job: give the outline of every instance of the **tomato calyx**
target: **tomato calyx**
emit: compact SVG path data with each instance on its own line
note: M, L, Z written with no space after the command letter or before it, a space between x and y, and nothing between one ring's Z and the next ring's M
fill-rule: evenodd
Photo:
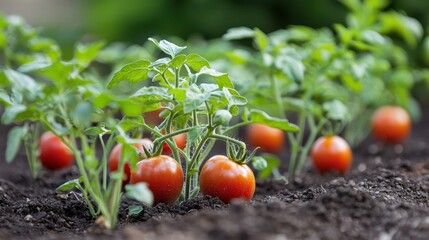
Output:
M226 149L227 153L227 157L236 163L242 165L244 165L248 163L252 160L256 153L259 148L260 147L258 147L254 149L247 156L247 152L245 147L234 145L236 144L231 144L228 140Z

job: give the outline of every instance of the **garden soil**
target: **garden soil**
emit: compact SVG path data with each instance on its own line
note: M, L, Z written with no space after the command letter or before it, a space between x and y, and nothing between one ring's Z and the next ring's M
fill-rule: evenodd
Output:
M79 192L75 191L67 193L56 192L55 188L66 181L78 177L78 172L75 167L59 173L43 171L37 181L31 178L23 150L12 164L5 164L4 157L8 127L0 126L0 239L177 239L259 239L285 240L298 239L376 239L382 240L429 239L429 116L425 116L423 120L413 128L413 133L404 145L390 146L377 145L370 137L354 152L353 168L344 177L335 173L322 175L313 170L309 160L303 177L290 182L270 180L258 183L255 195L251 202L236 201L228 205L223 204L219 199L201 196L175 205L159 205L151 208L147 207L138 215L127 217L129 206L137 203L126 199L122 205L119 217L120 223L117 230L111 231L100 229L91 217ZM287 161L287 153L282 152L283 160Z

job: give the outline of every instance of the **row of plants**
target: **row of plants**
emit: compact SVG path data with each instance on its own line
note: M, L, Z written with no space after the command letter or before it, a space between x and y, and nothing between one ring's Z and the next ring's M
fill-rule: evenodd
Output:
M223 36L223 40L216 40L208 44L195 42L194 45L220 69L230 73L238 91L249 100L249 105L254 108L263 109L271 115L284 119L294 119L301 132L286 134L290 144L289 177L300 175L313 145L319 135L333 136L341 133L352 147L359 145L372 130L376 138L390 144L399 143L404 140L410 129L409 113L414 121L420 118L420 108L411 91L417 86L426 86L429 79L429 72L427 68L421 67L428 56L429 38L422 40L424 33L421 24L416 20L402 13L383 10L390 2L382 0L341 0L349 11L346 20L347 25L335 24L332 28L314 29L303 26L294 26L267 34L258 29L242 27L231 29ZM261 126L254 126L247 129L248 141L268 152L279 153L283 148L284 133ZM328 168L316 167L323 172L332 168L344 173L348 168L350 160L343 160L348 163ZM395 108L386 108L375 114L376 109L386 105L393 105L406 111ZM314 150L312 154L315 165L321 164L316 156L319 151ZM416 57L408 54L415 52L417 45L423 49ZM388 120L389 116L396 119L390 126ZM384 121L379 120L384 116Z
M281 164L289 163L287 176L291 179L301 174L310 152L315 166L320 172L335 171L346 174L352 160L352 152L347 142L337 134L343 132L347 141L355 145L369 133L370 114L381 105L392 104L406 108L415 118L418 114L418 105L409 93L415 82L429 78L427 70L413 68L405 50L390 34L396 33L410 46L416 45L424 33L418 21L399 13L382 11L388 2L380 0L343 0L344 4L350 9L347 26L337 25L333 29L315 29L295 26L266 35L258 29L241 28L231 29L222 40L204 45L204 51L196 44L190 49L165 40L158 41L151 38L142 46L108 45L103 42L77 44L72 59L64 59L60 48L55 41L41 36L38 29L33 28L16 16L0 17L0 47L2 51L0 75L0 105L3 109L1 120L3 124L11 124L5 158L9 163L13 160L23 144L32 175L36 179L42 166L49 170L61 170L75 163L81 175L59 186L58 191L80 190L92 215L100 226L113 229L118 223L117 216L123 195L149 205L162 203L169 204L193 198L200 193L216 197L227 203L236 198L251 200L255 190L255 178L248 162L258 171L258 177L263 180L272 174L277 178L285 177L278 169ZM373 116L372 127L375 136L388 143L403 142L411 126L409 114L399 107L383 107ZM276 154L284 148L285 132L290 146L290 159L282 162ZM225 156L209 156L217 141L225 142ZM256 49L230 43L231 40L250 38ZM239 138L238 130L246 126L246 140L250 147ZM134 215L143 209L134 205L128 208Z

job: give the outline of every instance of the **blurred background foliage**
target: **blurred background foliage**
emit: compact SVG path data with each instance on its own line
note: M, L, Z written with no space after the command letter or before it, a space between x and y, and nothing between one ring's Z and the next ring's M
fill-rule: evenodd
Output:
M129 0L26 0L0 0L0 11L8 15L15 14L23 16L31 25L43 28L44 34L57 40L67 50L72 48L76 41L85 40L105 39L109 41L122 41L141 44L149 37L156 35L161 37L176 36L185 39L195 36L211 39L220 37L230 28L239 26L256 27L265 32L270 32L287 27L289 25L304 25L317 28L331 26L335 23L343 23L345 18L346 10L337 0L303 0L299 1L285 0L219 0L215 1L203 0L159 0L155 1ZM429 22L429 1L419 0L393 0L388 8L406 12L410 16L417 18L426 27Z

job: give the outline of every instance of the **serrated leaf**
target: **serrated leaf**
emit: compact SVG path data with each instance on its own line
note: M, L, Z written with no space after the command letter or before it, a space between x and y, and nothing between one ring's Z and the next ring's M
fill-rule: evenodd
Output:
M128 212L128 216L132 216L140 214L143 210L143 207L142 207L138 205L131 205L130 207L129 205Z
M280 129L287 132L297 132L300 130L299 127L294 124L291 123L290 124L288 120L284 119L277 118L269 116L268 114L260 110L251 110L249 114L248 114L250 123L261 123L271 127Z
M5 153L6 162L9 163L14 159L18 152L20 148L23 138L27 132L27 128L23 126L17 126L15 127L14 127L9 131L6 149L6 155Z
M192 143L194 142L200 137L203 130L201 127L197 126L198 127L195 127L191 129L190 130L187 135L187 138L188 142Z
M253 38L255 33L254 34L254 30L251 29L246 27L238 27L236 28L232 28L228 30L226 34L223 35L223 39L228 40L234 40L248 38Z
M8 94L4 89L0 89L0 102L6 105L11 105L13 104Z
M199 89L197 85L193 84L187 89L186 90L186 98L184 102L183 103L184 109L184 113L186 114L198 109L205 101L209 99L211 95L210 92L203 92Z
M43 70L51 66L52 64L52 62L50 61L44 60L42 61L37 61L28 63L21 66L18 69L19 72L27 73L32 72Z
M150 63L149 68L152 67L158 67L163 65L167 65L171 62L171 58L167 57L163 58L162 58L155 61L151 64Z
M150 104L157 103L165 101L171 101L173 96L169 93L167 88L161 87L152 86L148 87L144 87L140 88L137 92L133 94L130 98L141 103L146 104Z
M59 191L69 191L74 188L81 187L81 183L83 182L83 178L81 177L76 179L70 180L68 181L59 186L56 190Z
M277 156L270 154L263 154L262 157L266 162L267 164L267 166L258 173L258 179L262 181L263 180L267 179L272 173L279 168L281 162L279 158Z
M201 56L197 54L190 54L187 56L186 65L187 65L195 71L199 72L203 67L210 68L210 64L209 63L206 59Z
M87 44L84 44L80 43L76 46L75 53L75 60L80 66L84 67L88 66L90 62L94 60L97 56L99 52L105 45L106 44L102 41L98 41L100 42L95 42Z
M225 87L228 88L234 88L234 86L227 73L223 73L218 71L217 70L208 68L204 66L200 70L196 75L198 77L202 75L208 75L214 78L219 87L219 89L221 89Z
M119 126L121 127L123 131L127 132L135 128L143 126L145 122L144 123L144 118L140 116L141 117L132 118L128 118L124 119L119 122Z
M261 31L260 29L256 28L254 31L255 37L254 35L255 41L255 42L259 50L263 51L267 48L269 44L269 40L266 34Z
M12 123L15 119L17 115L27 110L27 107L24 105L16 104L18 105L12 105L6 108L2 116L2 123L4 124L8 124Z
M177 54L178 54L185 49L186 49L186 46L183 47L175 45L175 44L170 42L166 40L162 40L159 42L156 40L152 38L149 38L149 41L151 41L162 51L167 54L171 56L172 59L174 59Z
M76 106L74 110L71 115L75 126L82 128L87 126L90 124L94 110L91 104L87 102L81 102L76 105Z
M177 68L181 67L185 62L187 58L186 55L182 54L179 55L178 55L171 61L171 65Z
M252 165L256 170L261 171L265 169L266 167L267 169L268 164L266 160L262 157L261 156L257 156L253 158L252 159Z
M117 72L114 75L111 81L109 82L108 87L109 89L114 87L123 81L128 81L132 83L134 83L148 79L149 67L152 64L148 61L144 60L140 60L126 65L121 69Z
M302 82L304 78L304 74L305 68L304 64L299 60L287 55L282 55L275 60L275 66L279 69L287 76L292 80L296 82Z
M337 100L333 100L333 101L326 102L323 104L323 108L326 113L326 117L329 119L338 121L342 121L347 119L348 117L348 108L341 102Z
M131 185L130 184L125 186L126 194L128 198L134 199L146 205L151 206L153 203L154 199L153 194L148 187L146 183L139 183Z

